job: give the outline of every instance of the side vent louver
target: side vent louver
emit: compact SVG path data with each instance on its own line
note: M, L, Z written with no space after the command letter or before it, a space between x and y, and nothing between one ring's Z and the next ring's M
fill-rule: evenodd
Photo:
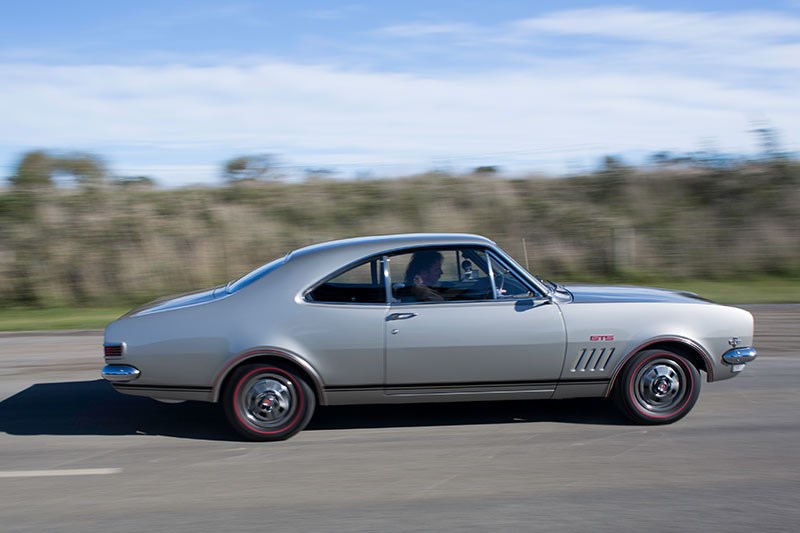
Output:
M604 371L607 364L615 352L615 348L604 348L600 349L594 348L585 348L580 350L580 354L574 366L571 370L572 372L599 371Z

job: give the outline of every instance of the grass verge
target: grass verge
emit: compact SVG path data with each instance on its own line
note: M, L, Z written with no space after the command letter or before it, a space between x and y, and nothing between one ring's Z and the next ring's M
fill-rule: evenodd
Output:
M0 309L0 331L64 330L75 329L100 329L126 312L129 308L48 308L44 309L14 308Z
M662 285L670 288L690 291L716 302L726 304L779 303L800 303L800 280L795 280L780 278L765 278L756 280L726 281L691 280L671 282L667 281Z

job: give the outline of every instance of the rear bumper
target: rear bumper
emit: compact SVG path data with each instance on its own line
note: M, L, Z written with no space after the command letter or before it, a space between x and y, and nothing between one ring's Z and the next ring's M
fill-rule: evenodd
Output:
M738 348L730 350L722 355L722 361L730 365L740 365L748 363L756 359L757 353L755 349L751 347L746 348Z
M106 380L113 383L124 383L133 381L139 378L141 372L135 367L128 365L119 365L113 364L104 366L101 372L101 376Z

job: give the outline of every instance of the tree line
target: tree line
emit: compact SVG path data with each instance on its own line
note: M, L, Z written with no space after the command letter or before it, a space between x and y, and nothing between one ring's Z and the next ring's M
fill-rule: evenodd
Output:
M455 175L438 171L399 179L333 180L323 178L290 183L277 179L269 159L229 161L221 170L231 174L225 186L160 189L143 180L112 178L101 159L87 154L58 154L35 151L24 155L9 182L12 186L0 192L0 304L7 306L101 305L133 305L157 296L221 284L295 248L315 242L359 235L423 231L480 233L493 239L523 263L522 239L526 241L531 271L560 280L635 280L650 277L730 278L766 275L800 277L800 241L796 236L800 221L800 163L784 156L722 165L687 166L683 163L635 168L609 157L595 172L564 178L506 178L494 170ZM59 187L66 179L72 186Z

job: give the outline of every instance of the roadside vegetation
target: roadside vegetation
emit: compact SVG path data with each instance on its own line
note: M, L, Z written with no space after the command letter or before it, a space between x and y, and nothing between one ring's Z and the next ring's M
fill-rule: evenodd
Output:
M58 156L34 151L22 159L9 187L0 193L0 329L99 327L128 308L159 296L222 284L297 247L326 240L361 235L406 232L466 232L487 235L533 271L551 280L648 284L693 290L709 298L728 303L800 301L800 163L783 157L718 166L665 161L645 168L630 168L611 158L595 173L558 179L538 177L515 179L503 177L493 168L465 175L438 173L392 179L335 180L322 174L294 184L272 177L264 165L248 169L248 158L234 159L223 169L228 181L221 187L157 189L148 177L110 178L98 158L81 154ZM68 176L67 187L58 183Z

